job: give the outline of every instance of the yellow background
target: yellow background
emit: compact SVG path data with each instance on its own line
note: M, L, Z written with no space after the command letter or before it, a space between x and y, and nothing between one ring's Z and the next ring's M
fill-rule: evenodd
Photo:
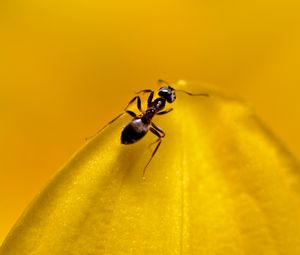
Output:
M194 84L211 84L229 94L242 98L247 101L296 156L300 155L299 89L300 77L300 2L295 0L277 1L264 0L258 1L195 1L189 0L153 1L52 1L17 0L0 2L0 121L0 242L32 198L45 184L56 171L84 142L85 137L93 134L114 116L121 111L136 90L155 87L158 77L172 82L182 79Z

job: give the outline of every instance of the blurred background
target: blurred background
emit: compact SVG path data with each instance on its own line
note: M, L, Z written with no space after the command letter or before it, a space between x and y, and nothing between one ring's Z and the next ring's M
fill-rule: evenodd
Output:
M300 157L300 105L299 101L300 83L300 2L296 0L224 1L174 0L128 1L64 0L57 1L15 0L8 1L2 0L0 4L0 208L0 243L27 205L52 176L85 141L85 137L90 136L122 110L137 89L155 88L158 77L173 83L181 78L192 84L211 84L226 93L243 99L251 105L263 120L296 157Z

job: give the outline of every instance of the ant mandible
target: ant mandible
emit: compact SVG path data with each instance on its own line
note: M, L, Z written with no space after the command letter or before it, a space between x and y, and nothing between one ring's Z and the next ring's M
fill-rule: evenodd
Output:
M168 113L174 109L170 108L165 110L164 109L167 103L171 104L175 101L176 97L176 92L182 92L188 95L193 96L204 96L208 97L210 94L202 93L195 94L182 90L178 90L173 88L166 82L162 80L157 80L161 84L165 85L158 90L158 97L155 99L153 99L154 95L154 90L149 89L145 89L138 92L136 94L146 93L150 93L147 100L147 109L142 111L141 103L141 99L138 95L133 98L128 104L125 108L124 111L102 128L99 132L119 118L126 113L130 115L133 119L127 123L123 130L121 134L121 143L125 145L131 144L135 143L141 139L146 135L148 131L152 132L156 137L157 135L157 140L152 144L156 144L154 151L153 151L149 160L145 166L143 172L143 179L145 176L146 169L155 155L159 148L161 144L162 140L166 135L164 131L152 122L153 117L156 115L163 115ZM137 107L141 114L137 114L132 111L126 109L134 102L137 101Z

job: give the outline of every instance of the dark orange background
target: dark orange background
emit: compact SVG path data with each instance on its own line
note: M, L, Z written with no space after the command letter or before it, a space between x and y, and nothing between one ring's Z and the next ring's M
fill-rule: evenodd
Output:
M300 4L298 0L224 1L195 1L190 0L144 1L131 0L127 1L48 1L21 0L17 1L1 1L0 6L0 142L0 242L4 238L25 207L56 171L84 142L84 138L92 134L122 110L136 90L155 86L159 77L171 82L181 79L194 84L212 84L226 93L240 97L247 101L296 156L300 155L299 88L300 78Z

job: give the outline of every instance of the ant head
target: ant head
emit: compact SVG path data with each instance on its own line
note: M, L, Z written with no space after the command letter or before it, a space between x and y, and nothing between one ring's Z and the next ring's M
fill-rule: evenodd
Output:
M170 86L166 86L168 87L161 87L158 91L158 95L162 98L167 99L165 100L169 103L172 103L176 98L175 89Z

